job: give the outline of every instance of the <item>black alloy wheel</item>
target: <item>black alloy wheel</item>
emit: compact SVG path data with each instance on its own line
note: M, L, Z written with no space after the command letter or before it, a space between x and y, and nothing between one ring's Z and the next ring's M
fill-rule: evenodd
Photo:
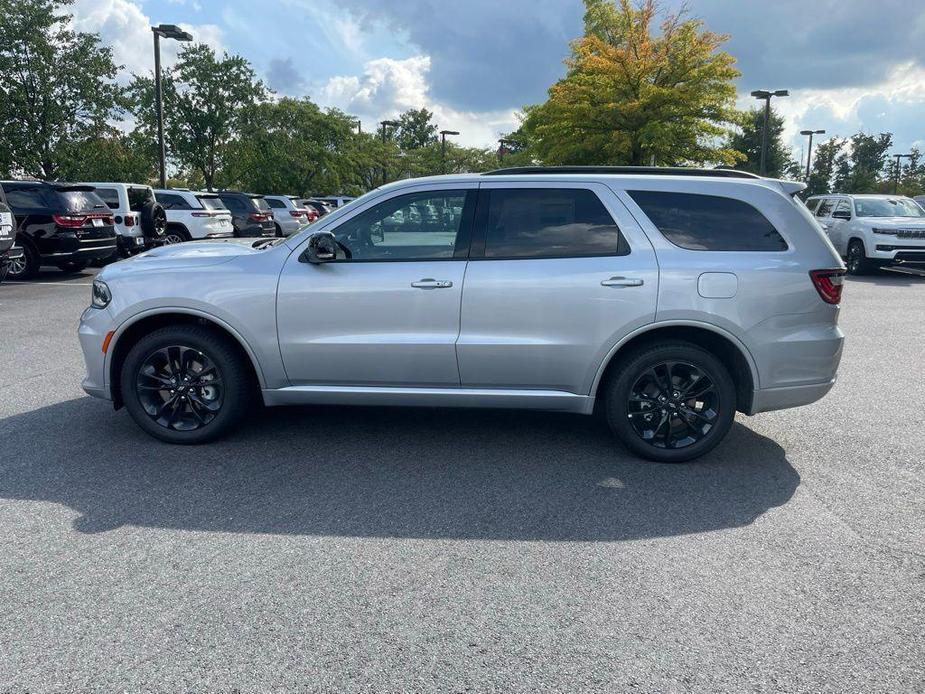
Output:
M848 273L852 275L863 275L868 273L872 270L870 261L867 259L863 243L855 238L849 245L846 263Z
M221 411L224 398L224 386L221 372L213 361L196 348L184 345L171 345L157 349L148 355L136 376L136 391L138 399L145 412L158 426L177 431L192 431L210 424Z

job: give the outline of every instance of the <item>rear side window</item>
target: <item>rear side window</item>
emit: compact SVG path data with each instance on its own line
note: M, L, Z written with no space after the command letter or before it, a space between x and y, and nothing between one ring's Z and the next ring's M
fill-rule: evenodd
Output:
M16 189L7 191L6 195L8 204L15 209L34 209L41 208L45 206L41 191L33 188L33 189Z
M102 199L110 209L118 210L120 206L118 191L110 188L101 188L97 187L94 192Z
M488 191L488 214L484 258L550 258L599 256L625 254L629 250L622 244L618 227L600 200L592 191L584 189L492 189Z
M737 199L718 196L657 191L627 191L630 196L665 237L676 245L689 250L714 251L785 251L789 247L766 217L751 205Z
M179 195L173 194L160 193L156 196L158 201L165 209L174 210L188 210L192 209L191 207L184 197Z
M229 210L232 210L238 212L243 212L249 209L243 200L235 196L227 196L222 198L221 198Z
M814 213L822 200L817 198L818 199L811 199L807 201L806 206L810 212Z
M131 187L127 189L130 211L140 212L146 203L154 200L154 194L152 189L144 187Z
M285 205L282 201L275 199L271 198L269 199L265 199L269 206L274 209L284 209Z

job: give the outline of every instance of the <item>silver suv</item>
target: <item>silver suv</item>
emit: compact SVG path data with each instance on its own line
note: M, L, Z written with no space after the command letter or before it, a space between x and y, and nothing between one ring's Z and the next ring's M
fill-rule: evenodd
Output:
M170 443L202 443L233 431L258 398L265 404L345 404L523 408L603 415L617 435L635 454L658 461L678 462L701 456L722 441L738 411L748 414L808 404L826 395L834 382L844 339L837 325L844 265L803 204L792 197L804 186L725 170L611 168L530 168L402 181L372 191L289 238L204 242L159 248L103 269L93 285L92 306L83 313L79 333L89 374L82 384L87 393L124 405L141 429Z

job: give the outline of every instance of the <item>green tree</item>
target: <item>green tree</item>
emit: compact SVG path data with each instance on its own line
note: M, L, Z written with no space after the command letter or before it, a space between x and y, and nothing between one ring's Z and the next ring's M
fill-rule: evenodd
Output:
M835 168L836 159L843 146L844 142L834 137L827 141L819 143L814 149L810 176L807 182L806 196L825 194L833 191L831 186Z
M117 70L110 48L101 46L99 35L74 31L71 27L71 16L65 10L72 0L0 0L0 142L0 163L7 173L54 179L60 176L62 165L74 142L99 136L106 131L107 122L119 112L117 87L112 83Z
M739 76L732 56L718 48L728 38L705 30L701 20L686 19L683 14L663 14L659 31L652 31L660 13L654 0L641 0L636 6L628 0L585 0L585 35L573 43L566 76L550 88L548 101L527 111L524 125L537 158L546 164L670 164L713 162L733 164L742 156L717 141L735 119L734 103L736 95L733 80Z
M227 182L232 163L231 156L245 115L268 98L268 90L256 75L250 63L241 56L224 54L220 59L211 47L204 44L194 44L181 48L176 66L163 72L165 134L170 154L181 168L188 168L200 175L208 189ZM153 77L136 75L129 89L133 99L132 109L144 134L153 139L156 127Z
M68 180L83 181L114 181L144 183L153 182L157 174L155 163L157 159L157 152L155 144L138 131L124 133L110 127L107 132L69 143L61 168L61 177Z
M395 131L395 138L402 150L411 150L423 148L437 142L438 128L433 122L433 113L424 108L419 109L410 109L400 115L398 119L399 125Z
M762 133L764 122L764 111L762 107L738 113L736 120L739 127L730 134L727 140L727 147L744 155L745 159L737 164L735 168L754 173L759 173L762 144ZM768 176L774 178L791 177L804 178L799 172L799 165L793 161L790 148L786 144L783 137L784 119L772 109L771 113L768 146L768 155L766 164Z
M839 154L835 163L835 191L841 193L866 193L875 191L887 162L887 153L892 145L892 134L884 133L874 136L861 132L854 135L848 140L847 149Z

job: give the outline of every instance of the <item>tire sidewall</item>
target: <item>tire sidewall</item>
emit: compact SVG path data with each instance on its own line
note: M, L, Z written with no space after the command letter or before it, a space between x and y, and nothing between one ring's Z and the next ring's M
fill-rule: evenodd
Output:
M149 434L165 442L177 444L195 444L208 442L221 437L239 424L247 410L249 389L247 365L225 337L209 329L198 326L181 326L177 325L160 329L140 339L130 350L122 366L120 374L121 393L125 406L136 423ZM137 373L144 362L154 351L171 345L181 345L197 349L211 359L218 369L224 385L222 408L215 418L202 428L191 431L178 431L162 427L152 420L145 411L139 400L136 388Z
M616 435L632 452L644 458L658 462L673 463L685 462L706 454L723 440L731 427L735 417L736 407L736 394L734 382L725 366L712 354L697 346L677 343L663 346L652 346L629 355L617 375L611 383L607 394L606 409L608 422ZM641 439L630 424L627 408L628 397L632 387L645 370L663 361L674 361L690 363L705 373L717 387L720 402L718 421L703 439L687 447L678 449L665 449L652 446Z

